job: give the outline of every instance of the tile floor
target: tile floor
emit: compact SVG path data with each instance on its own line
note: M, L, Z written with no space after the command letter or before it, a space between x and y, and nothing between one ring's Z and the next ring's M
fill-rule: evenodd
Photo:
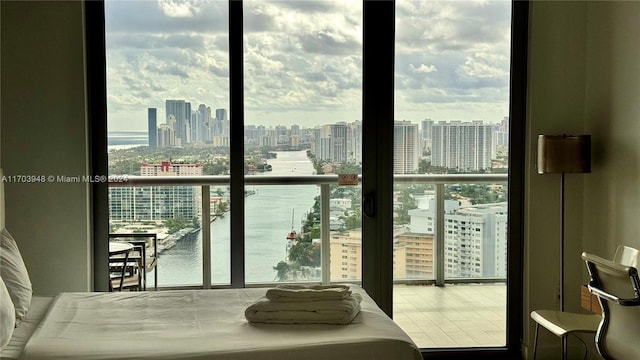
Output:
M438 287L430 285L394 285L393 307L394 311L393 318L420 348L504 346L506 342L506 284L449 284L443 287Z

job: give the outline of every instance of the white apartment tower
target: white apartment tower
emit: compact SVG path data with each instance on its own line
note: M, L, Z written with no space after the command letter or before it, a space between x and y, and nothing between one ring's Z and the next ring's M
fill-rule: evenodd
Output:
M506 277L506 266L507 210L507 202L492 204L476 205L460 209L454 214L445 215L445 277Z
M494 154L495 145L493 141L493 125L486 125L481 121L466 122L456 121L447 122L441 121L432 126L432 154L431 161L432 165L454 169L464 172L476 172L482 170L486 170L491 168L491 161Z
M460 208L457 201L451 200L445 200L444 229L445 267L445 277L452 278L483 277L493 277L502 278L506 277L507 255L507 202L499 203L476 205ZM435 201L432 197L427 208L410 210L409 214L411 218L410 229L411 233L435 235Z
M349 133L347 124L344 122L339 122L335 124L323 125L316 131L315 146L316 155L320 160L341 163L346 163L348 159L348 139Z
M157 147L171 147L175 145L175 138L173 130L171 126L166 124L162 124L157 127Z
M418 124L413 124L409 121L395 121L394 126L394 146L393 150L394 170L394 174L408 174L417 172L421 154L421 144L419 135Z
M109 187L109 212L110 220L119 221L136 221L163 220L179 218L190 220L200 215L200 205L198 187L190 186L148 186L144 187ZM177 164L166 161L159 164L141 164L140 174L144 176L198 176L203 174L202 164Z
M358 164L362 162L362 121L356 121L349 125L348 151L348 157L349 161Z

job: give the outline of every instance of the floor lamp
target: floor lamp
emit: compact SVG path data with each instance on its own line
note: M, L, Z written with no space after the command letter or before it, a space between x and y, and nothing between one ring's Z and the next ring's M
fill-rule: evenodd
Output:
M564 266L565 238L565 174L570 173L591 173L591 135L580 135L576 136L568 135L538 135L538 141L537 170L539 174L561 174L561 230L560 253L560 294L559 292L560 311L564 311Z

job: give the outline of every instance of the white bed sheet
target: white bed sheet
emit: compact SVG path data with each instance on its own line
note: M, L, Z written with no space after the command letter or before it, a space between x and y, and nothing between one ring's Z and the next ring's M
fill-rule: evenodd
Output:
M0 359L6 360L19 358L27 342L34 332L46 313L54 297L33 296L31 302L27 316L18 325L15 329L9 342L5 348L0 351Z
M22 358L26 360L81 359L198 359L252 360L269 359L295 360L344 359L354 360L365 359L422 360L418 349L408 336L389 318L385 315L361 288L353 289L363 295L362 310L350 325L290 325L249 323L244 317L245 308L265 294L265 289L240 289L113 293L62 293L55 299L47 315L26 346Z

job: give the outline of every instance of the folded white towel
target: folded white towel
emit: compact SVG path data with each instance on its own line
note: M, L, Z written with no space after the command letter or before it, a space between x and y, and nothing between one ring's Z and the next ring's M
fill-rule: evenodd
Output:
M281 302L333 300L340 300L349 298L352 292L347 285L311 285L307 286L303 285L280 285L275 288L268 289L266 293L266 298L272 301Z
M304 301L296 302L277 302L262 298L251 305L245 310L245 316L247 320L251 322L268 323L291 324L348 324L356 317L360 310L360 304L363 298L358 294L353 294L346 299L338 300Z

